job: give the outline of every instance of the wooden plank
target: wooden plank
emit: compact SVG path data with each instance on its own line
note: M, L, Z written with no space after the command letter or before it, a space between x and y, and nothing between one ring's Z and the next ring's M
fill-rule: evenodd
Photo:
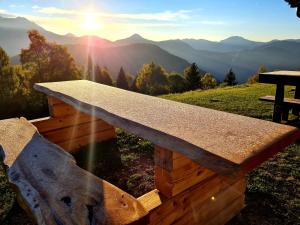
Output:
M8 172L8 178L19 194L20 203L22 207L32 214L38 224L76 224L80 225L93 224L105 224L112 225L131 224L146 218L147 212L138 200L118 188L107 182L78 167L75 162L74 158L57 146L48 141L41 136L33 125L24 119L13 119L6 121L0 121L0 145L4 146L4 150L10 152L17 152L16 148L22 148L21 152L13 163ZM143 225L147 222L143 220ZM14 145L9 142L13 141ZM17 142L21 143L19 146Z
M216 194L209 199L207 199L204 203L200 204L196 203L192 205L192 210L190 210L187 214L183 215L183 218L186 217L191 219L192 220L190 224L201 224L206 225L208 220L209 221L214 218L214 216L232 204L235 200L240 199L244 200L244 192L246 187L245 180L240 180L238 182ZM220 224L225 224L228 220L227 221L224 217ZM242 207L238 209L240 210L244 207ZM234 210L234 213L236 213L236 210Z
M208 221L205 222L205 225L222 225L227 223L243 209L245 204L244 196L242 196L234 201L234 202L226 207Z
M284 98L284 103L286 104L293 105L297 106L300 105L300 99L288 98ZM259 99L263 101L274 102L275 102L275 96L268 95L266 96L260 97Z
M192 209L193 204L196 203L200 205L204 203L208 199L209 199L216 194L224 190L238 181L237 179L230 180L227 178L215 175L214 177L209 178L206 180L171 198L162 201L162 205L158 207L151 211L150 210L149 216L150 224L159 224L163 222L163 224L170 224Z
M94 142L99 142L108 140L112 139L116 137L115 129L108 129L110 130L100 131L100 132L84 136L72 139L64 142L56 143L58 145L65 150L69 152L73 153L80 149L82 147Z
M151 191L138 198L138 200L148 212L155 209L156 208L162 204L162 198L164 198L160 195L158 190L156 189L155 189Z
M44 133L50 131L56 130L62 128L70 127L76 125L93 121L97 120L101 120L97 118L84 113L79 113L75 115L70 115L62 117L55 118L51 117L48 117L40 119L32 120L30 121L33 125L37 127L37 128L40 133Z
M167 197L172 197L187 189L196 184L210 177L215 175L215 173L199 165L181 154L177 153L175 154L171 150L164 149L158 146L155 146L155 185L158 190Z
M66 104L58 104L49 108L50 112L50 116L55 117L62 117L72 115L77 115L75 114L80 112L73 107L73 106Z
M172 179L173 181L178 180L192 173L196 170L200 171L203 167L191 160L181 154L165 149L162 148L158 146L155 146L154 156L155 164L156 165L164 169Z
M243 209L245 200L244 194L236 199L231 203L221 210L216 212L215 213L211 218L205 221L200 221L196 220L192 212L184 216L179 220L173 223L175 224L172 225L194 225L192 224L199 225L223 225L227 223L229 221Z
M182 154L203 166L216 172L226 174L234 172L242 168L251 168L244 164L249 163L255 165L262 160L259 158L270 148L274 150L269 152L276 153L282 149L278 147L276 152L273 147L280 142L286 146L300 137L300 132L297 128L260 120L204 108L144 95L84 80L79 81L71 81L37 84L33 87L37 90L71 105L80 111L94 115L102 119L108 123L149 140L155 144Z
M156 165L155 170L155 185L158 190L166 196L170 198L197 184L206 179L215 175L215 173L211 171L204 168L200 168L196 170L192 171L192 173L188 174L184 177L179 177L181 178L174 180L172 174L171 174L162 168Z
M64 102L56 98L49 96L47 97L48 101L48 105L52 106L60 104L66 104Z
M113 129L115 128L101 120L97 120L97 121L85 123L70 127L60 129L43 133L43 136L49 140L55 143L59 143L63 142L80 137L90 135L94 133L99 133L97 132L104 131Z

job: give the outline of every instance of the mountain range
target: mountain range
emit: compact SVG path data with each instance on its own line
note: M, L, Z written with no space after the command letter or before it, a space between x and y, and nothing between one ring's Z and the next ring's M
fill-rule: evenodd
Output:
M239 82L244 82L257 70L260 65L264 65L269 70L283 69L290 70L295 70L300 68L300 40L296 39L282 40L275 40L268 42L259 42L248 40L242 37L237 36L233 36L218 42L201 39L181 39L161 41L154 41L146 39L138 34L135 34L127 38L112 42L112 41L95 36L84 36L78 37L72 34L61 35L45 30L40 26L22 17L12 18L8 18L0 17L0 46L13 58L12 61L17 63L19 54L21 49L28 47L29 43L27 35L28 30L35 29L44 35L49 41L53 41L66 46L75 59L78 64L82 65L86 64L89 53L95 62L101 66L106 66L115 78L121 66L132 75L136 75L141 66L145 63L155 62L162 65L167 70L182 73L184 69L192 62L196 62L202 70L212 73L218 80L222 80L227 71L232 68L236 74Z

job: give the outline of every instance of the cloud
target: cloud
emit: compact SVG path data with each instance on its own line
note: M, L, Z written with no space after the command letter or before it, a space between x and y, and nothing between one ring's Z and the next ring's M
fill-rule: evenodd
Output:
M20 4L10 4L9 7L14 8L21 8L26 7L24 5Z
M200 21L199 23L206 25L225 25L228 24L224 21Z
M191 18L190 14L194 11L192 10L183 10L171 11L167 11L152 13L103 13L87 12L75 10L71 10L54 7L45 7L33 6L35 7L31 7L36 10L36 12L44 14L53 15L57 15L78 16L84 16L88 13L92 13L95 16L107 18L112 18L134 20L143 20L164 21L169 21L186 20Z
M36 5L31 8L36 9L37 12L45 14L50 14L67 15L78 15L82 14L78 11L72 10L68 10L55 7L40 7Z
M34 5L33 4L32 9L38 9L41 8L37 5Z

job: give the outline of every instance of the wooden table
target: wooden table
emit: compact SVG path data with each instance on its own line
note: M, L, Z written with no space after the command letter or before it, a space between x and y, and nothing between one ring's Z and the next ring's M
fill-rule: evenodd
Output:
M5 162L12 165L9 170L8 177L15 186L23 202L23 208L28 209L39 224L74 224L83 225L88 224L127 225L159 225L163 224L220 225L226 223L244 207L246 184L245 174L287 146L300 138L300 130L290 126L181 103L136 93L84 80L36 84L35 89L46 94L48 98L50 117L29 122L24 119L13 119L0 122L0 143L7 155ZM155 145L154 156L155 189L136 199L118 188L78 167L73 157L63 150L71 152L86 144L115 139L115 127L120 128L149 140Z
M273 71L275 72L271 72L263 73L259 74L259 82L264 83L275 84L277 85L274 105L273 120L275 122L281 122L281 118L283 113L284 95L284 87L285 85L289 85L296 86L296 89L294 98L296 99L300 99L300 71ZM297 113L294 109L293 112L295 114Z
M291 127L252 118L205 108L181 103L136 93L84 80L79 81L71 81L36 84L35 89L70 105L82 112L95 116L116 127L122 128L129 132L142 137L165 149L170 149L184 155L189 158L207 168L219 173L228 173L247 168L251 165L255 167L261 160L265 160L266 152L280 151L275 146L281 142L290 143L290 138L294 138L299 135L299 130Z

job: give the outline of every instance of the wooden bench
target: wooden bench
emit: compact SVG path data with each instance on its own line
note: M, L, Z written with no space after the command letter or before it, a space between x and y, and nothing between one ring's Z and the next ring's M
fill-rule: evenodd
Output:
M140 202L133 197L118 188L82 169L77 166L73 157L62 149L41 136L33 125L23 118L19 119L10 119L0 121L0 137L1 155L5 155L4 159L4 163L10 166L8 173L9 180L20 194L19 202L21 206L32 215L38 224L76 224L80 225L95 224L133 224L139 222L144 225L147 212Z
M290 98L284 98L283 105L284 109L283 110L283 117L282 115L283 120L287 121L288 119L288 117L289 111L293 109L300 110L300 99ZM263 101L270 102L274 103L275 101L275 96L268 95L266 96L260 97L259 100Z
M118 127L144 138L154 143L155 147L155 183L156 189L138 198L133 200L138 208L131 210L141 212L129 221L145 219L144 224L225 224L243 208L246 187L245 174L278 152L291 143L300 138L300 131L296 128L284 125L176 102L131 92L87 81L67 81L51 83L36 84L35 89L48 95L50 114L49 118L32 121L42 135L52 142L71 152L76 151L81 146L94 141L100 141L115 138L114 128ZM23 157L22 162L27 162ZM138 203L143 206L141 209Z

